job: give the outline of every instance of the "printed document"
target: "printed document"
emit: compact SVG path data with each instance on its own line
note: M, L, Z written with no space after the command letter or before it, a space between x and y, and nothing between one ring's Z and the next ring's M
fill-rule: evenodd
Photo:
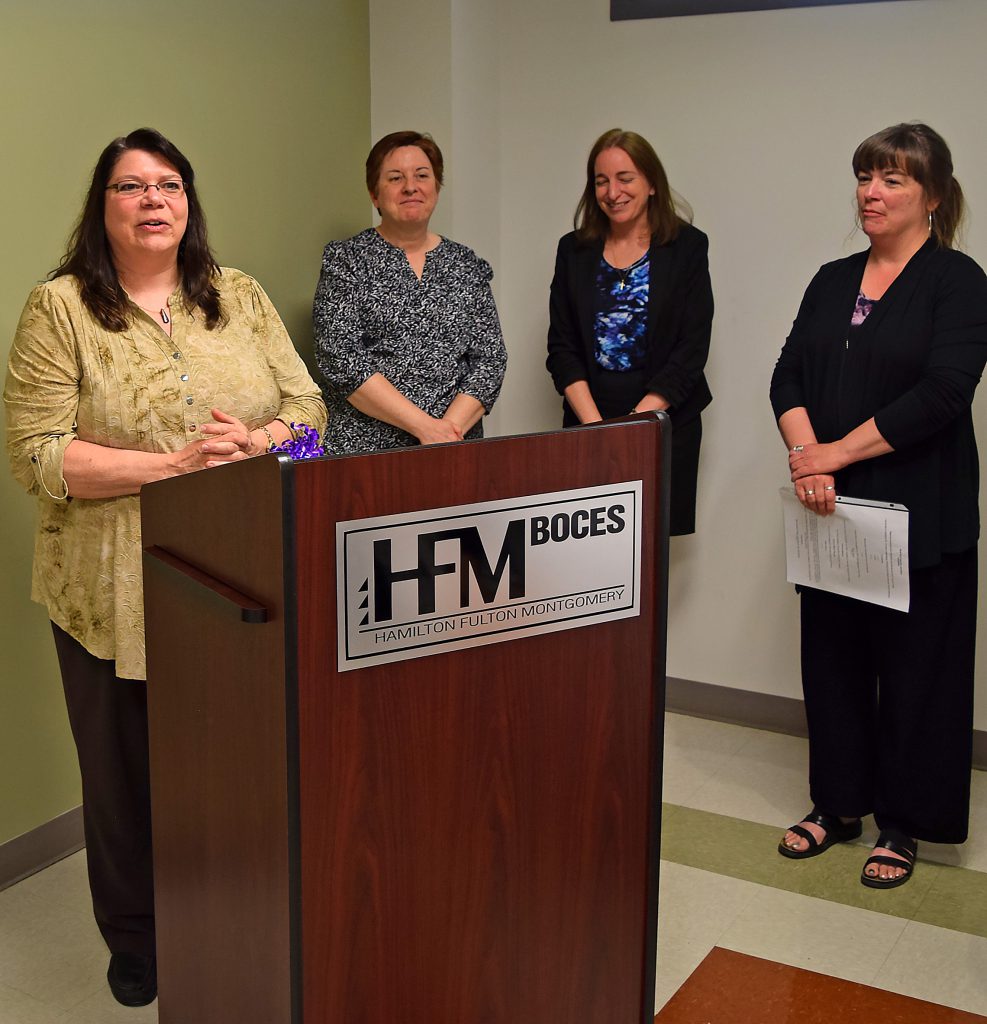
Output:
M828 516L822 516L803 508L791 486L781 488L787 559L787 578L789 582L812 587L907 612L909 605L908 536L908 510L904 505L837 496L835 512Z

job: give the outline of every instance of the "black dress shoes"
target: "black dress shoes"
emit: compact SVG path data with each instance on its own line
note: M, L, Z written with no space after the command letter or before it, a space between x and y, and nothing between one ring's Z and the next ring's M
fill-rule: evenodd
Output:
M124 1006L135 1007L147 1005L157 997L156 957L130 953L112 953L107 974L108 984L115 999Z

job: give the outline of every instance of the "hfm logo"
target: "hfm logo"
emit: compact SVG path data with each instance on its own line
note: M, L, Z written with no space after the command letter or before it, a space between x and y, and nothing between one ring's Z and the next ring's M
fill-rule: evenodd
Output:
M373 542L373 614L375 624L389 621L393 614L393 589L396 584L413 583L417 585L417 611L419 615L433 614L436 609L436 579L441 575L458 574L460 609L470 605L470 582L474 580L484 603L489 604L495 599L503 576L507 574L509 599L517 599L525 596L525 520L509 521L494 568L488 558L478 529L474 526L441 530L419 534L417 540L417 564L407 568L395 568L392 557L392 541L388 537ZM437 561L436 545L448 541L458 541L458 558L452 561ZM365 595L359 608L370 609L370 581L369 577L359 589ZM359 624L368 625L369 609Z

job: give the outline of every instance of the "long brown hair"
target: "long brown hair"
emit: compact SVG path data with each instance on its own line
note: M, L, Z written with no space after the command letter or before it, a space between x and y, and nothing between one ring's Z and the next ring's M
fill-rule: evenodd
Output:
M692 211L684 201L673 196L665 171L655 151L648 141L637 133L615 128L606 132L595 141L587 160L585 188L577 206L573 222L579 240L585 242L606 239L610 229L609 220L596 200L595 165L598 156L605 150L617 147L626 153L654 190L654 194L648 198L648 215L650 234L658 244L666 244L676 238L683 223L691 223Z
M125 331L132 321L134 307L119 281L104 224L106 187L117 161L126 151L139 150L156 154L175 167L184 182L188 208L187 226L179 247L177 257L184 303L188 309L201 308L208 330L226 322L215 280L220 271L208 243L205 218L196 193L194 171L188 159L166 138L154 129L142 128L114 140L102 151L94 169L83 209L59 265L49 275L49 280L72 274L79 280L81 297L88 310L108 331Z
M940 247L951 248L966 209L962 189L953 174L953 164L949 148L941 136L925 124L916 122L891 126L867 138L857 148L851 161L854 173L897 168L909 175L922 187L928 199L939 201L932 214L931 233Z

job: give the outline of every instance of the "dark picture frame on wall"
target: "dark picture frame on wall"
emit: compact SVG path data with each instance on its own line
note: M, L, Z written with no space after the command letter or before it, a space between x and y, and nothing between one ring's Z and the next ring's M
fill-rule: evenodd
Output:
M610 21L684 16L795 8L800 8L854 4L888 2L890 0L610 0Z

